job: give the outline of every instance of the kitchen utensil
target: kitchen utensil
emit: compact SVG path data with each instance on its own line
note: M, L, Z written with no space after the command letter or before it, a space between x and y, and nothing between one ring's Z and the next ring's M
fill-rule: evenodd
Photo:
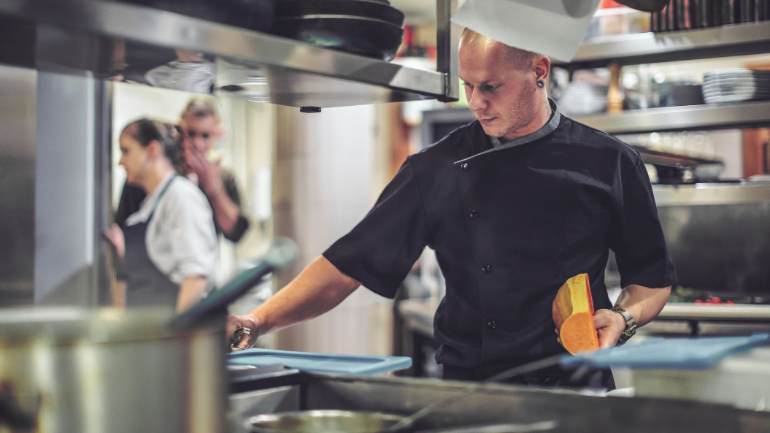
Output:
M376 375L409 368L412 362L410 357L396 356L374 356L344 355L301 352L256 348L231 353L228 357L228 366L238 365L257 366L282 365L286 367L308 372L312 372L359 375Z
M717 159L710 159L655 150L649 148L644 146L633 146L639 153L644 163L653 165L657 171L657 183L674 184L691 183L697 181L713 180L719 178L724 168L724 162Z
M12 413L0 412L0 430L23 417L34 420L34 426L20 430L50 433L95 432L125 433L154 432L184 433L193 424L200 433L219 433L226 430L225 420L227 387L225 367L225 336L223 323L178 332L168 327L169 314L167 309L140 309L132 310L37 307L0 310L0 387L3 400L14 409Z
M250 433L378 433L387 432L394 425L404 418L400 416L376 412L332 410L313 410L261 415L247 419L246 426ZM522 424L512 423L423 430L417 433L532 433L553 431L558 424L552 420L534 423Z
M387 21L351 15L308 15L300 17L283 17L277 18L271 32L275 34L332 49L388 60L392 59L401 43L403 30L400 26Z
M570 358L566 358L562 361L562 365L573 366L585 365L595 368L611 368L662 369L704 369L712 367L727 356L742 352L757 346L770 345L770 333L759 333L748 336L708 337L684 338L648 338L638 343L619 346L596 352L579 354Z
M22 308L0 310L0 429L5 426L49 433L63 433L93 431L114 433L153 432L181 433L190 431L190 425L199 433L219 433L226 430L225 421L227 388L225 362L224 307L269 272L286 264L294 254L293 244L279 239L265 256L223 288L171 320L167 308L138 309Z
M533 423L521 424L517 423L495 424L479 426L473 426L444 429L436 429L420 431L417 433L527 433L546 432L553 431L559 424L554 421L543 421Z
M404 14L399 10L383 2L367 0L281 0L275 4L275 15L279 18L298 18L322 15L344 15L375 19L385 21L400 27L404 24Z
M324 410L312 410L260 415L248 419L246 423L247 427L251 433L378 433L386 431L404 418L400 416L376 412L358 411Z

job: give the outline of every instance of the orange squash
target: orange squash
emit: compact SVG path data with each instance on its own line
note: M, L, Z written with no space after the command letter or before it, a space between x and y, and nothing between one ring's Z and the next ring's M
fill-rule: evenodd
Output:
M588 274L583 273L569 278L559 289L552 305L553 320L558 334L560 342L567 351L572 354L588 351L594 351L599 349L598 335L594 323L594 310Z

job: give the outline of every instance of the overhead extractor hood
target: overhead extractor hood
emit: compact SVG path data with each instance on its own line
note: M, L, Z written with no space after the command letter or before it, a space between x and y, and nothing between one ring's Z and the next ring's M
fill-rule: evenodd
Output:
M14 41L14 46L0 49L0 63L19 64L35 68L91 74L99 78L120 80L182 90L240 95L253 100L298 107L331 107L427 99L450 101L458 98L455 46L458 32L449 21L457 0L436 0L438 61L436 71L423 70L377 59L332 50L297 41L144 6L103 0L1 0L0 5L0 27L5 41Z

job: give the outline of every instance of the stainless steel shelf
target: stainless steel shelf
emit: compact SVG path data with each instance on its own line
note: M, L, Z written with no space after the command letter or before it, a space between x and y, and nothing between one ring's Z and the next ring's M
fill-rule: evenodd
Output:
M23 34L11 34L11 26L0 26L6 40L20 40L28 43L35 50L35 67L51 67L78 71L87 70L101 77L106 72L103 65L115 61L114 57L122 50L131 50L128 55L142 56L143 64L156 59L155 68L175 60L174 49L181 49L204 53L214 69L201 71L213 76L213 88L240 94L253 99L285 105L327 107L422 99L454 100L457 96L455 78L444 73L417 69L379 60L322 48L288 39L145 7L108 1L90 0L1 0L0 5L0 18L18 20Z
M655 320L675 320L732 321L761 322L770 324L770 306L766 305L755 305L751 304L739 305L735 304L729 305L702 305L678 303L672 303L666 305Z
M608 114L576 117L576 120L603 131L614 134L654 132L681 130L695 130L757 127L770 125L770 101L756 101L740 103L713 105L700 105L657 108L631 111L615 114Z
M569 66L577 68L584 67L599 67L610 63L629 64L652 63L714 57L768 53L770 49L770 21L725 26L706 29L663 33L647 33L609 37L581 45Z

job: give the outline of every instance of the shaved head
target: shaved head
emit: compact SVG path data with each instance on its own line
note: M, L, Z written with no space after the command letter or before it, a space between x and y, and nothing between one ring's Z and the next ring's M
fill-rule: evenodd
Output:
M535 53L509 46L489 38L466 27L461 34L460 41L460 49L470 46L499 56L518 69L526 69L531 68L533 61L539 56Z

